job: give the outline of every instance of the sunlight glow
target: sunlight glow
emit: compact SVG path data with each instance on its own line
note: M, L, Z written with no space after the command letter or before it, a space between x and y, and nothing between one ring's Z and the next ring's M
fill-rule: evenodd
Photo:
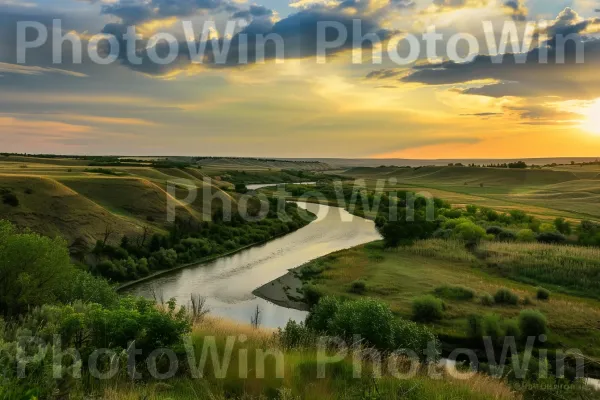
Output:
M583 129L591 133L598 134L600 135L600 98L594 102L584 111L585 119L582 123L582 129Z

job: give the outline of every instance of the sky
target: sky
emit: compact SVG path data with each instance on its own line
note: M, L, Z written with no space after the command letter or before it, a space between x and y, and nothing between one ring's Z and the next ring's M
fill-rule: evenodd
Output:
M286 157L397 158L427 159L569 157L600 157L600 24L599 0L265 0L259 3L242 0L0 0L0 151L21 153ZM359 26L361 31L351 30L319 60L318 25L320 21L348 28ZM36 48L26 49L18 39L18 22L39 22L48 29L49 40ZM257 55L257 47L252 45L257 35L277 34L285 45L282 59L276 59L273 46L266 48L264 63ZM150 51L163 56L170 43L150 40L157 33L167 33L175 38L176 58L166 66L151 62ZM128 59L123 33L132 25L141 36L134 50L141 61L137 64ZM82 64L73 61L73 45L55 39L68 34L79 37L83 50ZM433 27L444 37L435 44L436 58L427 53L423 34ZM188 43L208 45L201 63L191 58ZM88 47L103 56L115 55L114 63L99 65L87 55ZM120 47L118 54L105 42L93 42L93 35L114 35ZM417 44L420 49L412 62L399 63L389 49L393 48L399 58L407 58ZM233 50L219 63L216 46L228 43ZM207 21L215 23L208 36L201 37L202 28ZM502 29L515 27L516 37L502 37ZM378 39L381 47L360 40L360 35ZM36 36L30 27L24 41L34 42ZM527 48L520 47L528 32L532 44ZM192 36L182 28L187 20L194 29ZM227 32L227 21L236 22L236 31ZM338 36L326 30L325 40L334 41ZM559 34L569 38L565 46L559 43ZM466 36L473 38L478 46L469 45ZM251 44L246 46L240 39L245 35ZM250 59L240 59L241 48ZM491 37L496 45L495 52L488 42ZM456 57L447 50L456 47ZM25 50L26 60L18 60Z

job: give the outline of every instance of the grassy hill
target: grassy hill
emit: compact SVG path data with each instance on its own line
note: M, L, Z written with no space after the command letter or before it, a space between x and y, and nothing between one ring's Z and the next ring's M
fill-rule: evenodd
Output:
M358 167L344 171L345 176L365 179L368 185L374 187L378 179L385 179L387 189L405 189L430 192L434 195L448 200L458 207L467 204L475 204L503 211L520 208L543 219L562 217L573 219L600 219L600 207L597 201L600 194L600 180L597 172L591 171L583 172L573 168L518 169L438 166L411 168L381 167L376 168ZM395 184L390 183L391 178L396 180Z
M0 191L4 190L14 194L18 200L18 207L0 202L0 216L13 222L20 227L26 227L48 236L55 236L59 235L71 242L80 237L90 242L102 237L107 225L111 226L115 230L124 234L138 233L141 229L139 221L134 219L112 213L107 209L59 182L50 178L31 176L16 176L0 175Z
M28 228L48 236L61 236L71 242L80 237L90 244L102 238L108 228L116 233L109 241L114 241L125 235L137 235L147 227L154 232L164 233L168 226L167 215L167 204L169 197L174 201L187 198L190 190L196 190L196 199L189 205L180 203L176 210L176 216L185 219L205 220L211 216L204 213L204 174L196 168L158 168L134 166L87 166L91 161L83 160L10 156L0 158L0 194L9 193L17 199L18 205L0 203L0 218L7 219L23 228ZM225 192L222 188L232 188L233 184L213 182L209 187L212 196L230 198L234 208L236 203L235 194ZM172 183L174 198L168 194L168 183ZM211 205L217 208L221 206L218 200Z

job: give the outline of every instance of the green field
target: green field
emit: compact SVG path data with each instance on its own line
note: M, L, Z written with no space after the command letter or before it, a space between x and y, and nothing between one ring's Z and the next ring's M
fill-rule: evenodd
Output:
M516 318L522 309L538 309L547 316L551 334L548 342L554 347L577 348L589 356L600 357L600 332L597 328L600 324L600 301L554 292L549 301L536 300L536 284L527 284L507 278L501 271L486 267L476 257L464 250L464 245L434 241L430 244L417 242L414 247L384 250L381 244L377 242L338 252L309 263L304 268L323 270L310 281L326 295L335 295L343 298L356 299L366 296L382 300L387 303L398 316L410 319L412 315L412 302L414 298L426 294L434 294L437 288L448 286L462 286L475 290L476 296L469 301L443 298L446 305L443 319L433 325L437 333L460 339L467 337L467 317L472 314L483 314L493 313L507 319ZM500 288L509 288L520 297L519 305L501 305L485 306L481 304L480 297L485 294L494 295ZM358 280L365 281L367 290L361 294L354 294L351 289L352 283Z
M467 204L474 204L502 211L519 208L541 219L552 219L556 217L563 217L576 220L581 219L600 220L600 207L598 201L600 194L600 169L596 172L591 167L583 174L580 167L558 169L521 169L462 167L436 167L404 168L390 167L370 168L363 167L349 169L343 173L349 177L364 179L369 187L375 187L378 179L386 180L386 190L398 190L402 189L427 192L449 201L456 206L463 206Z

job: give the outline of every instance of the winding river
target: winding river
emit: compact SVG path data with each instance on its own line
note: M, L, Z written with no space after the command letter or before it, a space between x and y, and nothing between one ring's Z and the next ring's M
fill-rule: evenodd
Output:
M261 326L274 328L284 326L290 318L299 322L305 319L306 312L285 308L257 297L252 294L255 289L286 274L288 270L330 253L380 239L373 222L350 214L341 208L309 203L297 203L301 207L317 215L317 219L308 225L292 233L259 246L255 246L232 255L223 257L213 261L174 272L140 284L130 289L130 293L152 298L153 293L162 293L165 299L176 298L179 304L187 304L191 294L198 294L205 297L212 314L247 323L258 305L261 312Z

